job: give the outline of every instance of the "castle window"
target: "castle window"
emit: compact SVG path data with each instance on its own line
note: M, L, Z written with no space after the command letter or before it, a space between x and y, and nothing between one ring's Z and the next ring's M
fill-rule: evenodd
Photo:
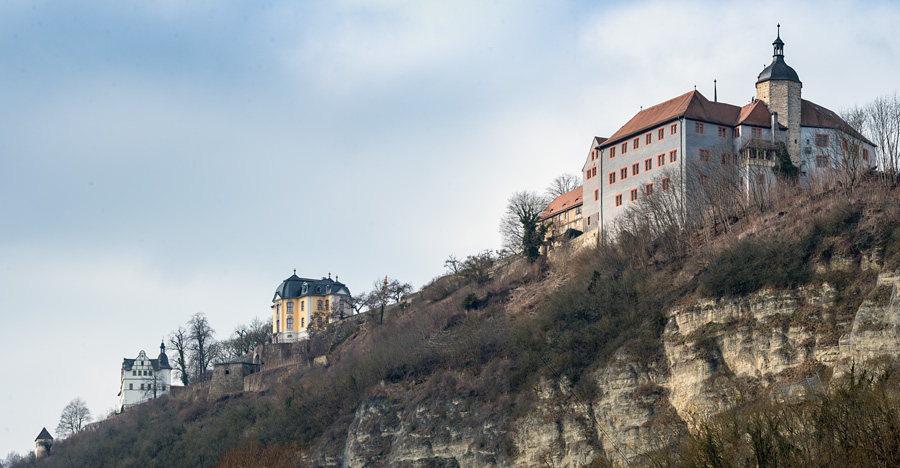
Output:
M633 139L633 144L632 149L636 149L640 147L639 146L640 138L638 137Z
M598 201L599 199L599 189L595 189L594 193L595 201Z
M585 175L586 180L589 180L591 177L591 171L590 169L586 171L586 177Z
M611 147L610 148L610 159L615 158L616 154L616 148L617 147L613 146Z
M667 191L669 188L669 178L667 177L662 179L661 180L661 185L662 191Z
M664 128L660 128L658 131L657 139L660 140L664 139Z
M729 158L730 160L728 153L722 153L721 156L721 164L725 165L729 164Z
M630 192L630 199L632 202L637 201L638 197L638 190L636 189L632 189Z
M735 138L739 138L740 136L740 127L736 127L738 128L733 129L733 137Z
M628 168L626 167L620 169L620 180L624 180L627 179L628 173Z
M288 301L286 305L287 313L288 314L292 314L293 312L293 301Z
M817 134L816 137L815 141L815 145L819 147L827 147L828 145L828 135L826 134Z
M224 373L225 375L229 375L230 374L230 370L229 369L225 369Z
M293 317L288 317L287 320L287 328L285 328L289 331L292 331L294 328L294 322Z
M678 123L674 124L671 124L670 129L670 135L674 135L677 134Z
M663 153L664 154L659 154L657 158L657 167L665 165L665 154Z
M595 177L597 174L597 168L596 166L592 168L592 177Z
M695 133L702 134L704 133L704 124L699 122L696 122L695 125Z
M719 126L718 129L718 136L722 138L728 137L727 136L727 129L724 127Z
M700 186L704 186L704 187L708 185L708 176L704 174L700 174L698 180L699 178L699 182Z
M651 183L645 185L645 196L649 197L650 196L652 195L653 191L653 184Z
M615 198L615 206L618 207L622 205L622 194L618 194Z
M632 166L632 175L634 176L639 174L640 168L640 164L638 163L634 163Z
M669 162L671 163L675 163L677 160L677 150L671 150L669 153Z
M869 153L868 149L864 148L862 150L862 159L867 162L869 161Z
M609 173L609 184L611 185L615 183L616 181L616 175L615 171Z
M652 158L647 158L644 163L645 167L645 171L650 171L652 168Z
M645 144L647 145L651 144L652 133L647 133L645 136Z
M627 153L627 142L625 142L621 144L621 152L623 155Z
M699 160L702 162L707 162L707 164L710 160L710 151L705 149L700 149L699 152Z
M762 186L765 185L765 174L757 174L757 184Z
M762 130L758 128L751 128L751 138L762 138Z
M816 167L819 168L825 168L829 167L828 155L817 155L816 158Z

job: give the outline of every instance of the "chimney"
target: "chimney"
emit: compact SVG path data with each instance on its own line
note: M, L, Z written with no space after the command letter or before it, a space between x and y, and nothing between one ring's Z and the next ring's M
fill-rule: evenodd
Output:
M714 79L714 102L717 102L717 80Z
M773 143L777 143L778 121L778 112L773 112L771 116L771 140Z

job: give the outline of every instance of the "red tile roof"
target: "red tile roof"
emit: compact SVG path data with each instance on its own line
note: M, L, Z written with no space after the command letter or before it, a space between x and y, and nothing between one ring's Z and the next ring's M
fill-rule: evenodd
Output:
M836 113L824 107L802 98L801 103L801 126L827 128L839 130L846 132L859 139L867 143L875 145L849 125Z
M769 127L771 124L771 113L763 101L756 100L740 108L742 109L736 123L733 125L748 125L764 127ZM786 128L786 127L779 122L780 126Z
M555 198L543 211L539 217L542 221L560 213L579 206L583 204L582 196L583 192L582 185L576 188Z

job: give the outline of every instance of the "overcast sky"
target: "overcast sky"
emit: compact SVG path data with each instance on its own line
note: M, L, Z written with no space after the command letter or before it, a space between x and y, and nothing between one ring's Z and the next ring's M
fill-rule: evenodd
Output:
M781 22L786 60L803 80L803 97L837 111L896 90L900 72L900 7L892 2L722 2L426 1L91 1L63 2L8 0L0 3L0 301L5 374L0 391L0 459L9 451L28 452L43 425L55 435L61 409L74 397L84 397L94 415L103 416L116 405L121 362L143 350L155 356L160 340L198 311L206 314L221 339L254 317L267 318L274 288L293 272L313 278L333 273L358 293L386 274L419 287L443 272L443 259L501 247L497 226L508 196L519 189L543 190L556 174L579 173L593 136L609 136L639 110L696 88L711 100L713 79L718 79L718 100L742 106L755 95L755 77L771 59L776 22Z

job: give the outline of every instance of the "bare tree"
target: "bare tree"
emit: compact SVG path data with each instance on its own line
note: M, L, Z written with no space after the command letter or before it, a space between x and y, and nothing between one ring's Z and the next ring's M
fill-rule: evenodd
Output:
M386 293L393 303L400 303L405 296L412 292L413 289L411 284L407 283L400 283L397 279L392 279L388 281Z
M878 97L864 107L865 118L863 128L877 146L875 155L877 166L882 172L885 181L891 184L900 183L900 96L896 91L892 94Z
M539 225L540 215L549 203L548 197L529 191L522 191L514 194L509 199L506 211L501 219L500 232L504 241L504 248L511 251L524 254L529 262L533 262L540 254L540 248L543 243L546 231L546 226Z
M209 324L205 316L201 311L192 316L188 323L188 340L190 353L192 372L192 380L196 381L205 379L207 376L207 372L212 362L219 354L220 345L214 339L215 332Z
M459 273L461 267L463 262L455 257L452 253L444 263L444 266L447 267L452 274L456 274Z
M189 363L189 338L188 331L182 327L178 327L169 337L169 343L171 347L176 353L175 366L175 370L179 375L182 385L188 385L190 380Z
M236 357L248 354L253 351L257 345L268 342L272 327L271 317L265 322L257 318L253 318L249 324L237 326L231 338L222 342L222 351L227 356Z
M552 199L569 192L580 186L582 181L580 177L568 173L564 173L556 177L551 183L546 190L547 195Z
M91 421L91 415L85 401L80 398L75 398L63 408L57 429L58 437L63 438L75 434L83 430L87 424Z

